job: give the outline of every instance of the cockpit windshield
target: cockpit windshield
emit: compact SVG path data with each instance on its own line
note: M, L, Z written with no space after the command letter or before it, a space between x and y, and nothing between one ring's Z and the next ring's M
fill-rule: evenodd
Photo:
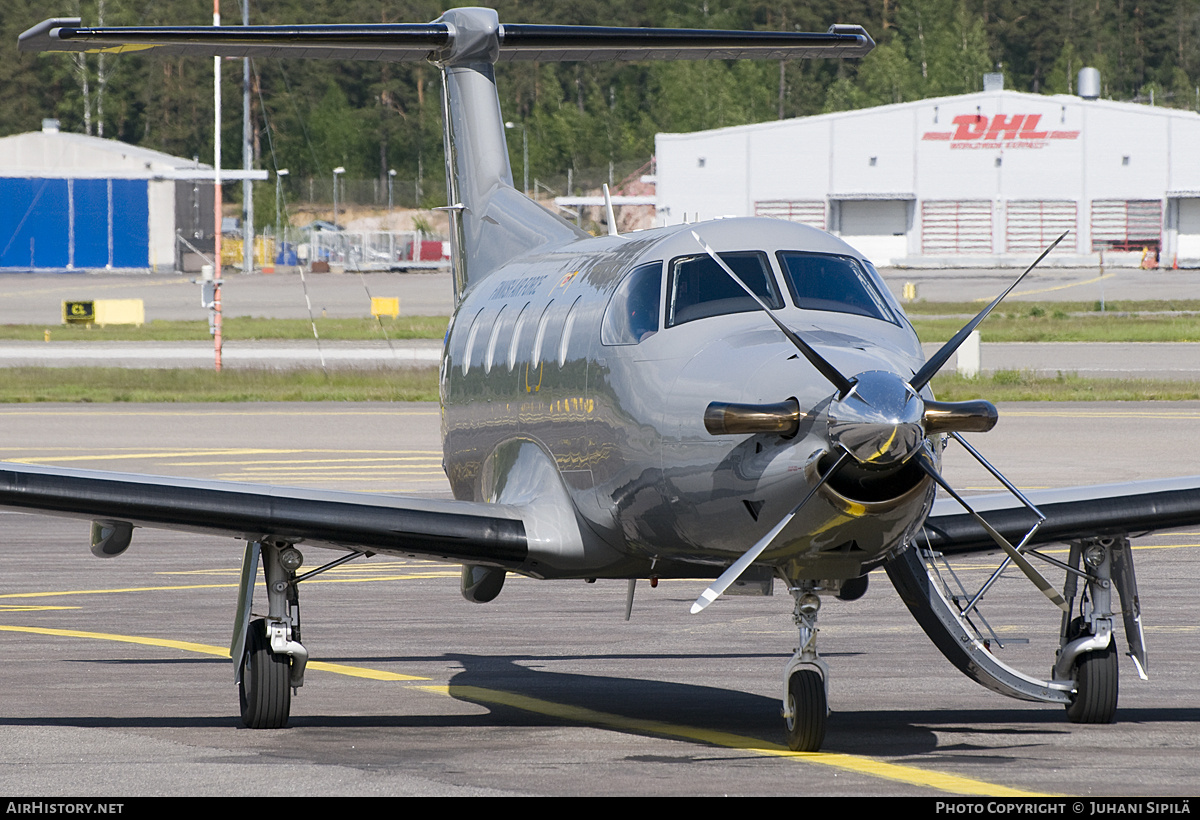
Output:
M706 255L673 259L670 269L670 276L667 327L706 317L758 310L758 306L745 292L713 259ZM765 253L755 251L720 253L720 257L749 288L771 308L781 308L783 304Z
M657 332L659 324L661 297L662 265L661 261L638 266L618 286L607 308L602 323L601 340L604 345L628 345L637 344Z
M838 312L866 316L894 323L899 321L858 259L848 256L818 254L794 251L780 251L777 255L787 284L796 306L802 309Z

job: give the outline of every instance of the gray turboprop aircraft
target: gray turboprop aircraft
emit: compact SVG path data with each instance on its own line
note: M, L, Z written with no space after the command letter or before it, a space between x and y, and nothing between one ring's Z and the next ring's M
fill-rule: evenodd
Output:
M501 25L494 10L466 7L422 25L82 28L78 19L48 19L20 36L21 50L431 61L441 69L456 304L440 369L445 469L456 500L450 501L0 464L0 506L92 520L92 551L101 557L124 553L136 527L171 528L233 537L246 541L233 646L244 724L260 729L284 726L308 656L299 634L298 584L318 572L362 555L434 557L462 564L462 594L473 603L494 600L510 571L541 579L628 579L630 607L637 578L716 577L692 607L697 613L727 590L768 594L778 578L792 595L800 646L783 671L782 709L792 750L818 750L826 734L828 670L815 645L821 600L861 598L871 569L883 567L920 624L954 665L987 688L1020 699L1063 704L1073 722L1111 723L1116 709L1118 668L1113 627L1120 613L1134 666L1143 678L1147 666L1128 533L1200 523L1200 478L1021 495L961 437L991 429L997 412L988 402L935 402L928 382L1003 297L997 298L927 362L912 328L869 261L831 234L781 220L733 219L616 235L591 237L514 190L493 68L503 60L779 59L862 56L875 45L861 27L835 26L824 34ZM1052 676L1041 680L1006 665L992 652L1002 645L980 612L980 602L1009 565L1025 575L1063 612ZM968 504L940 476L942 447L952 439L981 461L1009 491ZM958 586L943 561L976 551L1003 553L1001 565L976 592ZM337 561L301 574L300 545L346 551ZM252 594L260 562L267 581L268 615L251 621ZM1051 541L1071 544L1065 562L1038 549ZM1048 582L1032 561L1064 573L1061 589Z

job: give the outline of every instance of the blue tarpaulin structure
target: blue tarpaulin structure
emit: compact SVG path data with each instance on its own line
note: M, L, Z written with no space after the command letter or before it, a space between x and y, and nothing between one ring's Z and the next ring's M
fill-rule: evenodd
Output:
M147 179L0 178L0 269L145 268L149 266L149 204Z

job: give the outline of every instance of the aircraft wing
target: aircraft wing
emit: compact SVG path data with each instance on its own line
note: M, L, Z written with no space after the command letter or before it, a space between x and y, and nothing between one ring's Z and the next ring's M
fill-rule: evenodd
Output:
M1031 540L1031 545L1069 541L1089 537L1141 533L1169 528L1200 525L1200 476L1070 488L1025 493L1047 518ZM931 548L945 554L997 550L997 545L983 528L952 499L939 499L926 521L925 530ZM1010 494L969 497L967 501L1012 543L1018 543L1036 522L1036 516Z
M0 463L0 507L35 513L228 536L249 541L283 540L293 543L517 568L528 555L526 529L519 510L512 506L365 493L294 488Z
M473 32L459 32L451 23L401 24L253 26L83 27L79 18L57 18L44 21L20 35L19 48L23 51L70 51L124 53L151 50L159 54L241 57L284 57L381 61L435 61L453 53L456 40L470 41ZM508 24L500 27L499 61L595 61L669 59L780 59L861 57L876 45L860 26L835 26L825 33L602 27Z

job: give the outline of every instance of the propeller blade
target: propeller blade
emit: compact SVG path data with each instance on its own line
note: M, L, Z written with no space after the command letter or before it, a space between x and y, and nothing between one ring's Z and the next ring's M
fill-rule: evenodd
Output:
M974 432L986 432L991 430L998 421L998 412L991 402L984 400L975 400L956 402L943 402L925 399L923 419L925 432L928 436L943 433Z
M782 530L816 493L821 486L834 475L841 466L849 457L849 453L843 451L833 465L808 492L802 500L761 539L739 558L696 599L691 608L690 613L697 614L722 595L767 548Z
M1031 271L1066 237L1069 231L1064 231L1027 269L1010 284L1008 288L962 328L925 363L910 382L916 391L921 390L945 364L967 337L1020 282Z
M1037 570L1022 553L1018 552L1005 537L996 530L957 493L952 488L938 472L927 449L923 449L916 456L919 466L948 493L980 524L1026 576L1048 599L1065 612L1068 608L1066 602L1060 593Z
M805 357L838 391L840 396L846 395L852 387L851 382L793 331L786 326L750 287L737 276L734 272L700 236L694 229L692 235L705 251L732 280L736 283L751 297L767 316Z
M704 419L706 430L712 435L754 433L778 433L786 437L794 436L799 429L801 414L798 401L793 398L783 402L758 405L721 402L711 402L706 409Z

